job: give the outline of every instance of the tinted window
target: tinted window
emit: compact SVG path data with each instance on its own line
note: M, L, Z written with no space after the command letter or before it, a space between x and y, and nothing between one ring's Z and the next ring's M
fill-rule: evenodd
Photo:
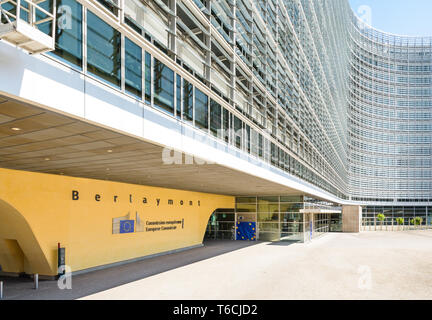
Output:
M151 56L147 51L145 54L145 101L149 104L151 104Z
M158 60L154 58L154 106L155 106L174 115L174 72Z
M214 136L218 136L218 130L222 129L221 106L220 104L212 100L211 99L210 106L210 128L211 132Z
M183 119L185 120L192 121L193 119L193 86L187 80L183 79Z
M125 89L129 92L139 97L143 96L142 95L142 49L137 45L131 41L127 38L125 38Z
M55 45L56 49L53 53L70 63L77 66L82 67L82 6L74 0L57 0L57 7L58 11L57 16L57 23Z
M177 76L176 83L176 116L179 118L181 118L182 110L181 101L181 78L178 74Z
M87 65L88 71L105 80L120 87L121 65L121 37L120 33L91 12L87 10Z
M202 92L198 89L195 89L195 125L200 128L203 129L208 129L208 96Z

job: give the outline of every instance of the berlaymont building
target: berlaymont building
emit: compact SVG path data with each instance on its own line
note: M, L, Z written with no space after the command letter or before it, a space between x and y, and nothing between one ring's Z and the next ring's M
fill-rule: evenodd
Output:
M57 276L59 265L67 264L74 273L199 246L207 239L262 241L309 241L328 232L358 232L376 222L378 214L384 214L388 225L400 217L406 225L419 216L423 225L432 224L432 38L405 37L382 32L362 23L344 0L2 0L1 5L0 56L0 271L5 272Z

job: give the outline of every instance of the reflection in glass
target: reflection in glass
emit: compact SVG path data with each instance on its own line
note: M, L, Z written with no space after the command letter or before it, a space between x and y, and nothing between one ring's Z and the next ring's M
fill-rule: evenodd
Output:
M198 89L196 87L195 92L195 124L198 128L203 129L208 129L208 115L209 117L208 108L208 96Z
M154 62L154 97L153 99L154 105L162 110L167 111L169 114L174 115L174 72L157 59L155 57Z
M230 134L229 136L230 128L230 122L231 114L227 109L223 108L223 127L224 137L224 141L228 143L230 142Z
M120 86L121 68L121 34L90 11L87 11L87 67L88 71L101 78L117 86Z
M151 80L151 55L147 52L145 52L145 99L146 103L151 104L151 85L152 81Z
M210 131L214 136L218 136L218 132L222 129L222 122L221 105L215 101L211 99L210 102Z
M193 86L187 80L183 79L183 120L189 121L193 121Z
M82 68L82 6L74 0L57 0L57 6L58 10L57 19L56 37L55 42L56 49L51 53L56 55L69 63Z
M127 38L125 38L125 90L141 98L142 94L142 49L137 45L131 41Z
M212 214L210 218L207 226L205 235L205 239L220 240L235 240L235 215L232 211L228 210L218 209Z
M182 110L181 101L182 101L181 96L181 84L182 80L180 75L177 75L176 78L176 117L180 119L181 119L182 114Z

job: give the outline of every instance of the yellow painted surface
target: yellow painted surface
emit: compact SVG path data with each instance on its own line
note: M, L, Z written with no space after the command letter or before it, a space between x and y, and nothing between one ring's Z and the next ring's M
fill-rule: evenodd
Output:
M0 259L3 270L13 270L16 272L24 272L24 256L22 251L17 241L15 240L4 239L0 239Z
M201 244L209 217L218 208L234 208L234 197L120 183L4 169L0 169L0 264L5 272L38 273L42 275L57 275L57 245L59 241L66 250L66 264L76 271L135 258ZM130 215L130 220L135 220L137 212L142 222L144 232L113 234L113 219ZM184 224L174 224L175 230L146 231L148 222L164 222L184 220ZM79 200L73 200L72 191L79 191ZM25 257L20 257L20 249ZM14 245L14 239L19 246Z

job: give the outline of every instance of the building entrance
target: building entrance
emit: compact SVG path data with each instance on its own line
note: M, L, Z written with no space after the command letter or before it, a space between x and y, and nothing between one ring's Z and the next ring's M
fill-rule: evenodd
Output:
M334 214L331 214L330 221L330 232L342 232L342 213L338 213Z
M218 209L212 214L208 222L204 238L204 240L235 240L235 224L236 222L234 209Z
M303 196L264 196L262 197L240 197L236 198L236 213L238 219L245 218L256 223L257 232L256 239L262 241L287 241L302 242L304 241L307 228L305 217L302 211L305 207L305 202Z

